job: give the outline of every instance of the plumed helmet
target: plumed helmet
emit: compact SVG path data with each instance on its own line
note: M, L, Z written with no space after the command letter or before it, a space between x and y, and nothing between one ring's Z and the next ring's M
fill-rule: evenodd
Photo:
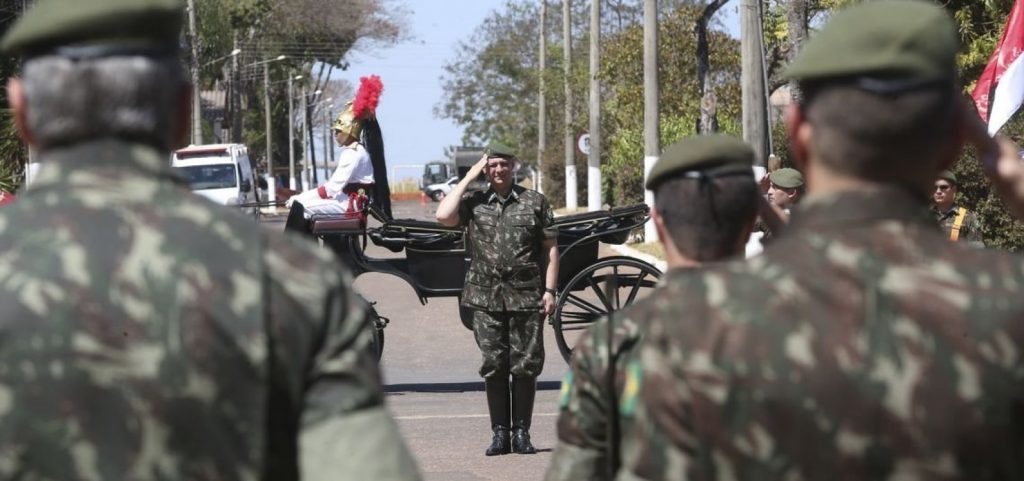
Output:
M346 108L342 111L332 125L332 129L358 139L362 131L364 123L367 119L373 118L378 105L380 96L383 90L383 86L379 76L373 75L360 78L360 86L354 99L346 104Z

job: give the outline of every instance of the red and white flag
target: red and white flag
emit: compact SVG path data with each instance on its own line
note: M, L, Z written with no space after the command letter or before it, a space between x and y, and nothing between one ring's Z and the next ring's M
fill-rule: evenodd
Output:
M987 122L990 134L994 135L1010 118L1019 108L1024 100L1024 58L1021 54L1024 49L1024 0L1016 0L997 47L976 85L972 95L981 118Z

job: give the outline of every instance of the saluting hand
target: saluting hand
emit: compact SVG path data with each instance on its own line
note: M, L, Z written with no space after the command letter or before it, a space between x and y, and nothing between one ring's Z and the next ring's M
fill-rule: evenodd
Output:
M484 153L476 164L474 164L468 172L466 176L468 178L475 179L486 167L488 159L488 154Z

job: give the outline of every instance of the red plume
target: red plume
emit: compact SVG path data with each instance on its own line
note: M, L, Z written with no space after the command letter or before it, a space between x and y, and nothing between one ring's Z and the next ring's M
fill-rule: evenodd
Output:
M372 75L370 77L360 77L360 85L353 102L353 113L356 118L368 118L374 116L383 88L383 84L378 75Z

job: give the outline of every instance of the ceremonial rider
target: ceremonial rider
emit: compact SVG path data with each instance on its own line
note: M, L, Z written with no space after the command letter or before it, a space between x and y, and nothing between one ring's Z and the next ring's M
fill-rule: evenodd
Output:
M468 226L472 258L461 300L463 306L473 309L474 337L483 357L480 375L484 378L493 438L485 453L489 456L511 453L532 454L536 452L529 435L537 378L544 364L543 319L553 311L558 277L558 250L552 210L544 195L513 184L513 173L519 161L511 148L492 142L486 152L438 207L435 218L445 226ZM487 190L466 194L467 189L482 171L491 185Z

